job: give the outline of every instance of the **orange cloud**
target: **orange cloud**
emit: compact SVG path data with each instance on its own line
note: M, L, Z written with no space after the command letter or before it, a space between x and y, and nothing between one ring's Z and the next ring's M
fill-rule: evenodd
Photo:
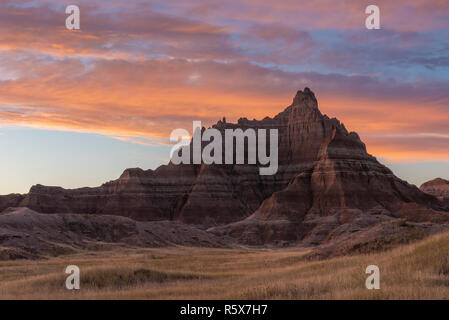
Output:
M422 102L412 95L413 87L399 96L385 96L374 100L364 94L340 89L336 91L329 87L335 85L335 80L331 77L328 85L322 76L310 74L297 75L267 70L244 63L217 63L162 59L130 63L126 61L99 61L86 69L74 58L49 64L48 70L42 65L35 66L36 77L26 77L15 80L5 81L0 88L0 113L3 122L28 126L101 133L120 139L143 144L164 143L173 129L178 128L190 129L192 120L202 120L205 126L211 125L224 115L232 122L240 117L259 118L275 115L288 105L296 89L308 84L319 83L316 91L322 112L343 120L347 128L362 135L371 153L390 159L448 159L448 139L440 139L432 150L428 141L424 143L419 133L433 133L437 136L426 135L427 140L444 137L449 119L449 110L442 109L441 100ZM352 84L352 76L340 79L340 86L356 89L358 78ZM407 139L388 136L402 134ZM195 81L190 80L192 74L196 74ZM273 85L274 78L278 80L278 86ZM33 68L25 63L24 68Z
M447 134L449 95L446 82L424 81L421 87L368 76L347 76L335 73L295 72L257 66L253 61L282 63L302 60L304 67L317 53L328 52L321 60L325 65L356 64L355 53L327 51L315 43L308 31L314 29L358 29L364 20L364 5L356 1L337 1L323 0L306 3L290 0L280 2L247 0L236 2L213 1L199 6L189 2L167 3L173 13L156 12L143 1L114 1L107 2L82 1L82 32L71 32L64 29L64 12L48 3L67 3L46 1L39 7L15 7L6 2L0 3L0 114L2 123L107 134L118 139L139 143L162 143L174 128L190 128L192 120L202 120L204 125L210 125L223 116L232 121L240 117L259 118L275 115L288 105L297 89L309 86L316 91L322 111L343 120L348 128L361 134L373 154L393 159L424 158L448 159L447 138L432 144L415 135L422 133ZM379 0L383 24L394 30L416 31L415 25L425 29L448 27L448 21L440 16L447 13L449 6L446 2L410 0L404 10L404 2ZM410 134L407 139L373 137L386 134ZM412 33L400 38L403 48L415 40ZM251 41L257 42L245 52L242 46ZM400 55L395 51L385 53L386 58ZM355 36L349 40L357 44L363 40ZM219 23L231 17L234 24ZM232 42L232 36L240 36L242 41ZM116 11L118 5L124 6L124 10ZM264 45L272 45L269 52Z

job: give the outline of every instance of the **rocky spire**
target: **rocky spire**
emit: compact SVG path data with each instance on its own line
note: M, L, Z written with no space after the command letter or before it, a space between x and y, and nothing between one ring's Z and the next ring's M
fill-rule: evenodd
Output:
M317 100L314 93L307 87L302 91L301 90L297 91L296 95L293 100L292 106L303 105L305 104L313 106L317 108L318 107L317 102Z

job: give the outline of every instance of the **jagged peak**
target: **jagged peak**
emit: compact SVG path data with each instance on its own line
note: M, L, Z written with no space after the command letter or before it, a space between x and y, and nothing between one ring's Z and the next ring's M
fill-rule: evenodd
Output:
M119 179L123 180L124 179L128 179L134 177L139 177L145 174L145 170L144 170L140 168L126 168L120 177Z
M316 107L318 107L317 102L317 100L313 91L312 91L307 87L305 87L303 91L299 90L297 92L293 100L292 105L292 106L303 105L303 104L312 105Z
M320 118L323 117L323 119L328 120L330 119L326 115L322 115L318 108L318 103L315 94L310 88L306 87L302 90L298 90L293 100L292 104L272 118L267 116L262 119L258 120L255 119L251 120L245 117L242 117L238 119L237 123L226 122L226 118L220 119L214 124L213 123L212 128L217 128L232 127L237 125L254 124L258 122L266 122L279 120L281 118L289 116L293 110L297 110L299 108L305 107L312 111L313 114L317 114ZM299 113L304 114L304 112Z

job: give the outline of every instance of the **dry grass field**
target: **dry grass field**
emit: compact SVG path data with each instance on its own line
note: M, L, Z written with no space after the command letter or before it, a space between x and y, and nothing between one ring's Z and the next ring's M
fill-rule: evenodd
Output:
M310 261L306 259L307 251L296 249L203 249L183 247L156 249L130 249L118 248L107 251L85 252L37 261L0 261L0 299L7 299L449 299L449 232L388 251L366 255L358 255L334 258L321 261ZM73 264L79 266L81 273L81 289L72 291L65 289L65 267ZM371 264L379 265L381 275L381 290L367 290L365 286L365 267Z

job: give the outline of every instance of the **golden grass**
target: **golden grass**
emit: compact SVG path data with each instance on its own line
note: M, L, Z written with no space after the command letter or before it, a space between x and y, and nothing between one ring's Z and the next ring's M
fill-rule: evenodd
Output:
M341 257L320 261L308 261L304 258L308 251L304 249L215 249L181 247L157 249L134 249L116 248L110 251L84 252L40 261L0 261L0 299L7 299L449 299L449 232L388 251L378 253ZM79 266L81 271L81 290L71 291L65 289L65 267L73 264ZM365 286L365 268L371 264L379 265L381 275L381 290L367 290Z

